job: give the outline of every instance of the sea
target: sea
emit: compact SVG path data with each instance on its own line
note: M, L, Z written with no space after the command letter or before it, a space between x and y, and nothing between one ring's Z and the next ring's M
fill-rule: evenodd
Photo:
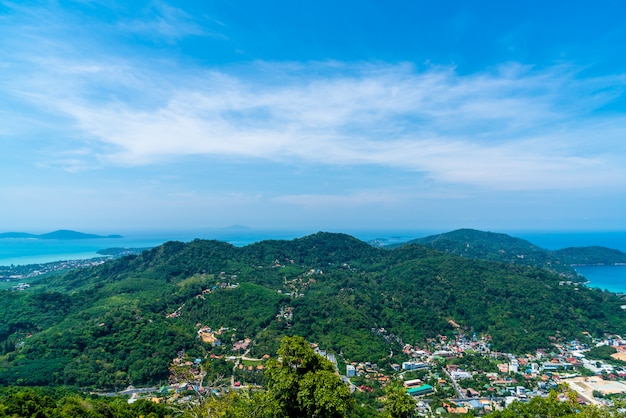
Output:
M69 240L58 240L23 238L0 239L0 266L23 265L99 257L98 250L110 248L151 248L169 241L189 242L195 239L213 239L227 242L239 247L265 240L290 240L318 232L314 230L266 230L234 227L230 228L177 231L150 231L110 232L122 235L122 238L108 238ZM610 232L564 232L494 231L524 239L542 248L553 250L569 247L592 246L603 246L620 250L626 253L626 231ZM602 266L584 266L576 267L577 272L585 277L589 282L588 286L626 294L626 265L604 265ZM375 239L389 245L448 231L420 230L346 230L329 232L342 232L367 242Z

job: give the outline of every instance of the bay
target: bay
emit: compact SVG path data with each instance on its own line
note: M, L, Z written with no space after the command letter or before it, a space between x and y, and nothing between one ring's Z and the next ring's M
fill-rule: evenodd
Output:
M575 268L577 272L589 280L588 286L617 293L621 293L626 294L626 265L601 265L597 266L578 266Z

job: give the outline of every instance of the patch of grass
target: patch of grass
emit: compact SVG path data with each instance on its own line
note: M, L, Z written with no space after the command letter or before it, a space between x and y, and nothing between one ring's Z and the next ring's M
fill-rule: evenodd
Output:
M14 282L11 282L1 281L0 284L0 291L10 289L18 283Z
M188 285L209 283L210 281L214 280L214 275L212 274L196 274L192 276L177 283L178 286L183 287Z
M263 364L263 361L261 360L256 361L254 360L242 360L241 363L242 364L247 367L247 366L251 366L255 367L261 364Z

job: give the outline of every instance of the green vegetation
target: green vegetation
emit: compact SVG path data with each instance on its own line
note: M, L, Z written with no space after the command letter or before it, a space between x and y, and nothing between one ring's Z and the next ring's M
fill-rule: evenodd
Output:
M570 247L554 251L553 254L564 263L571 265L594 265L609 264L626 263L626 254L618 250L599 246L591 246L589 247Z
M168 407L145 400L139 400L129 405L124 399L116 398L107 398L87 397L68 392L60 396L56 393L48 394L49 390L36 389L18 390L4 389L4 394L0 396L0 417L4 417L69 418L83 417L94 418L163 418L171 416L171 411Z
M383 367L398 360L388 355L399 352L405 343L427 345L429 339L441 334L452 337L456 332L490 334L494 349L521 352L582 336L583 330L597 336L607 333L625 334L626 319L620 306L624 303L617 295L593 289L558 284L563 278L547 271L526 266L468 259L415 244L391 250L376 249L348 235L320 233L291 241L267 241L240 248L222 242L198 240L189 243L171 242L137 255L131 255L96 266L44 278L25 291L0 291L0 385L69 385L82 388L111 389L135 385L157 385L168 380L170 362L182 351L192 357L205 358L210 354L226 356L246 352L253 359L277 351L284 336L303 336L332 352L342 354L341 362L372 361ZM216 337L220 344L204 343L197 333L201 327L225 331ZM236 342L250 339L246 348L233 349Z
M320 418L343 417L378 417L401 418L414 416L415 401L409 397L400 385L391 383L386 390L383 412L369 411L350 402L342 404L341 400L333 400L330 405L341 405L342 411L338 411L328 404L325 397L313 398L306 404L310 407L321 407L321 409L292 412L299 415L286 415L283 407L271 391L251 392L228 392L218 396L209 395L197 398L192 402L177 404L161 404L141 399L129 404L125 399L87 396L67 391L44 388L26 389L4 388L0 394L0 417L74 418L78 417L99 418L164 418L177 417L181 418L204 417L248 418L283 418L301 416ZM486 414L485 418L534 418L538 417L557 418L616 418L626 416L618 407L602 408L578 404L575 393L570 392L560 393L552 391L547 398L536 397L528 402L515 402L508 408Z
M452 232L431 236L410 241L409 243L424 245L447 253L469 258L502 262L509 264L522 265L542 268L573 278L578 276L572 265L588 265L626 263L626 254L618 250L598 246L588 247L572 247L554 251L543 249L527 241L504 234L487 232L468 229L461 229Z
M623 365L626 363L622 361L614 358L611 356L617 352L615 348L608 346L605 345L601 346L594 347L584 354L589 359L601 360L605 361L611 364L618 365Z
M237 393L231 392L217 396L210 393L184 405L181 410L183 416L222 416L235 418L264 417L286 418L290 417L339 418L349 416L355 409L354 399L350 395L348 388L334 372L334 367L328 360L315 353L307 341L301 337L284 337L277 352L280 360L270 360L265 371L267 391L247 392Z
M334 366L327 360L315 353L303 337L294 336L284 338L278 351L280 361L271 361L266 370L268 393L276 402L281 411L280 416L294 417L298 416L315 417L344 417L352 406L353 400L350 395L348 388L334 372Z
M409 395L404 387L398 382L393 382L387 386L385 390L385 399L384 404L385 408L385 412L384 416L388 418L410 418L414 413L416 406L415 400Z
M624 413L614 409L605 408L601 408L594 406L583 406L578 404L576 394L570 391L564 399L559 399L556 392L551 392L547 398L536 397L526 403L519 402L515 402L510 406L502 411L498 411L485 415L486 418L532 418L536 417L559 418L608 418L625 417Z

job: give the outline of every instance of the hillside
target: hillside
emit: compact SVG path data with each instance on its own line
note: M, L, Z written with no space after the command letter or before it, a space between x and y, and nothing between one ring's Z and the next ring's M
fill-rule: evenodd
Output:
M462 229L454 231L409 241L408 244L421 244L448 253L468 258L503 262L509 264L523 265L542 268L573 278L578 276L573 266L577 265L626 263L626 254L618 250L598 246L590 247L573 247L554 251L541 248L525 240L504 234L480 231L471 229Z
M321 233L290 241L266 241L240 248L218 241L195 240L189 243L173 242L97 266L43 279L25 292L0 292L0 384L48 385L61 384L101 388L167 381L169 364L181 349L191 356L232 353L235 342L249 337L251 358L275 352L282 335L301 335L350 360L393 362L389 352L399 353L404 342L426 344L428 338L460 332L490 334L494 348L520 352L581 336L583 330L593 335L626 332L626 325L619 297L607 292L558 284L562 278L542 269L470 259L414 244L391 250L377 249L348 235ZM223 330L216 348L198 338L198 329L209 326L212 330Z
M600 265L621 264L626 263L626 254L618 250L600 246L591 246L589 247L570 247L553 251L552 252L557 259L570 266L581 265Z

